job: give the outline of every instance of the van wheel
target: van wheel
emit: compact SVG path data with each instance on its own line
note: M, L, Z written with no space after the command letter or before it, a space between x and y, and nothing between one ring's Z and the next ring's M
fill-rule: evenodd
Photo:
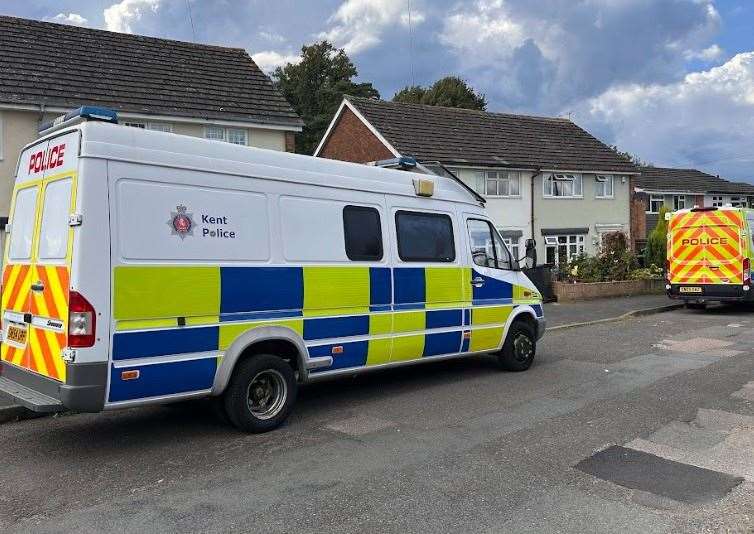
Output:
M232 424L241 430L254 433L266 432L274 429L284 422L291 412L297 396L297 384L293 370L289 364L276 356L268 355L256 355L241 362L235 370L224 396L225 410Z
M502 369L510 371L518 372L527 370L531 366L535 356L536 350L536 336L533 327L525 321L515 321L511 326L501 352L497 356L499 365Z

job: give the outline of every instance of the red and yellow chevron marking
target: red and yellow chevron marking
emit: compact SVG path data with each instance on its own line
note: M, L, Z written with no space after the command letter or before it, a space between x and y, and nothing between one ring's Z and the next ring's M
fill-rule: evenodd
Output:
M66 370L61 351L67 344L67 329L69 272L67 266L39 265L9 265L4 270L3 279L2 308L21 313L30 313L35 317L57 319L63 322L63 332L56 332L49 329L32 326L28 326L27 343L25 350L2 344L2 359L31 370L42 375L64 382ZM45 289L41 292L30 291L31 284L40 281Z
M743 283L743 260L745 252L742 241L741 234L744 219L740 211L716 210L715 211L693 212L678 214L671 219L669 226L668 257L670 261L670 282L678 284L713 284L718 283L739 284Z

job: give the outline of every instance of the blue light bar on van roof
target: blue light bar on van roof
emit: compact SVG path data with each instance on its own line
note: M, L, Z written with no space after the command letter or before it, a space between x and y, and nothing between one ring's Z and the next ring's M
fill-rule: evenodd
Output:
M396 168L402 170L409 170L413 169L417 166L417 162L414 157L406 156L402 156L396 158L381 160L374 162L375 166L386 168Z
M82 106L41 125L38 132L41 134L86 120L93 120L107 122L114 124L118 124L118 116L116 111L106 108L94 106Z

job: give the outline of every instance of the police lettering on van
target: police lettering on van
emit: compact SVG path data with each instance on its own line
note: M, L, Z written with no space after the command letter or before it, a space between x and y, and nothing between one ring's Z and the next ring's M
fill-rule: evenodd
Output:
M452 178L365 166L119 126L114 112L86 107L60 121L21 153L13 195L3 273L1 374L0 389L33 410L94 412L194 398L210 398L240 430L260 432L278 427L291 413L300 383L405 365L490 353L503 368L519 372L529 369L546 326L540 293L522 271L485 212L483 199Z

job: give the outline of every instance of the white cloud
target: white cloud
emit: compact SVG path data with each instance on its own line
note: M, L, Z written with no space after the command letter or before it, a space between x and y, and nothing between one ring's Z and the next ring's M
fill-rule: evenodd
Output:
M514 20L503 0L478 0L472 9L460 6L445 18L443 30L439 37L440 41L454 50L467 61L474 63L481 63L490 62L500 57L510 57L514 50L522 45L525 39L530 35L532 28L526 28Z
M133 33L133 24L138 21L147 13L155 13L159 10L161 0L121 0L120 2L112 5L104 10L103 14L104 16L106 29L112 31L126 33Z
M274 51L263 51L252 55L252 58L259 67L264 71L268 73L272 72L277 66L283 66L288 63L296 64L301 61L301 56L289 54L284 54Z
M724 50L717 44L714 44L702 50L688 50L684 52L684 57L688 60L700 60L706 62L712 62L720 58L724 54Z
M45 17L43 20L56 23L72 25L77 26L85 26L88 24L88 20L79 14L75 13L69 13L67 14L62 12L52 17Z
M737 55L721 66L704 71L689 74L676 83L643 85L635 84L612 88L601 95L588 101L577 115L577 120L611 135L609 141L658 165L696 167L731 178L754 180L754 108L754 51Z
M345 49L348 54L356 54L380 44L383 32L392 26L399 25L405 28L409 26L409 19L406 0L345 0L327 22L333 25L329 30L320 33L319 37L332 42L337 46ZM413 26L421 24L425 20L425 16L421 11L413 9L411 15L411 22Z
M461 4L444 15L438 38L457 58L459 71L493 101L505 103L508 107L551 113L560 111L562 105L574 105L585 98L596 96L615 84L659 82L667 82L680 77L686 68L688 51L696 56L711 58L721 52L709 43L719 30L721 22L712 0L676 0L669 2L642 0L544 0L525 2L509 0L477 0L470 4Z

